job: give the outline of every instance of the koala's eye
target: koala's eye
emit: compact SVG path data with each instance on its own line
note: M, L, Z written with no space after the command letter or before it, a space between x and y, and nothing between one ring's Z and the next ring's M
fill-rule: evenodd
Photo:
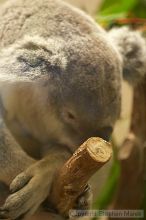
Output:
M68 119L73 120L77 119L76 118L75 115L71 112L67 112L67 115Z
M76 116L74 112L72 110L68 109L65 108L63 111L63 116L64 120L68 123L74 123L76 120Z

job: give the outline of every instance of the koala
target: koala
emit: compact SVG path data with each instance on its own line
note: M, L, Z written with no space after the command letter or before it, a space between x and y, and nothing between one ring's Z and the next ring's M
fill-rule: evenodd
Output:
M11 0L2 5L0 12L0 180L2 185L5 184L9 189L9 194L6 200L0 209L0 219L27 219L35 213L48 196L51 188L51 185L55 175L59 168L86 139L93 136L98 136L108 141L113 130L115 123L119 117L121 106L121 86L122 74L135 75L138 82L145 74L145 52L146 48L144 39L138 33L132 32L126 29L125 35L119 30L114 30L108 33L105 31L87 15L81 11L60 0ZM2 195L1 189L5 188L0 186L0 195ZM128 36L131 35L132 41Z

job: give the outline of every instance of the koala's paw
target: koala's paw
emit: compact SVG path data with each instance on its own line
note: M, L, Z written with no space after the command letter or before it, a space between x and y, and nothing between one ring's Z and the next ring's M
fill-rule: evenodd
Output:
M92 201L93 197L92 192L90 185L87 185L84 192L79 196L76 202L74 209L79 210L88 210L90 209L92 205Z
M9 218L14 220L22 219L20 220L25 219L30 216L34 214L40 205L46 198L48 195L50 187L52 180L50 176L46 177L46 174L42 171L44 170L38 170L37 168L33 167L32 169L30 168L24 172L18 175L13 181L10 186L10 189L12 193L6 200L5 204L0 209L0 219L7 219Z

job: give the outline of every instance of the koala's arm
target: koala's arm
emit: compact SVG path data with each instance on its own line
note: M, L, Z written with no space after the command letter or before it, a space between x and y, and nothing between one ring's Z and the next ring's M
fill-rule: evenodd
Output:
M20 173L29 166L35 162L35 160L28 156L21 148L15 140L8 129L3 119L2 115L0 115L0 181L2 181L8 185L10 185L13 179Z
M146 74L146 40L139 31L133 31L131 30L127 27L124 27L120 28L115 28L108 32L108 35L112 42L114 47L117 49L121 56L123 68L123 78L126 80L133 86L137 85L143 78Z
M47 197L49 193L53 177L58 167L64 163L70 155L66 150L56 146L50 146L47 156L43 159L39 161L36 161L28 156L20 147L10 133L5 124L1 119L0 128L0 180L10 185L10 190L11 194L6 200L6 201L2 208L0 208L0 218L7 219L7 218L16 219L23 215L23 219L33 214L37 210L40 205Z
M11 195L7 198L5 203L1 209L0 207L0 219L10 218L12 219L16 219L22 215L23 215L23 218L29 216L35 212L40 205L47 197L49 193L50 188L54 174L59 166L63 164L70 156L70 154L66 152L66 149L61 148L57 146L50 146L48 151L46 157L39 161L36 161L27 155L18 144L13 137L9 131L1 115L0 124L0 181L4 182L8 185L10 185L10 189Z
M0 204L3 205L6 198L9 194L9 185L11 189L11 183L16 176L23 171L28 167L35 162L35 160L28 156L21 148L15 140L6 125L1 114L1 111L3 111L3 108L1 104L0 109L0 186L3 186L1 187L0 188Z
M8 185L10 189L10 194L6 200L4 204L0 209L0 219L15 219L19 218L24 219L34 214L41 204L47 197L49 195L50 189L54 175L59 167L64 164L66 160L70 157L70 152L66 151L66 148L61 147L52 145L45 147L48 149L43 159L37 161L28 156L19 145L15 140L6 125L2 114L0 118L0 180ZM1 103L1 108L2 112L5 111ZM0 199L1 197L1 190L0 192Z

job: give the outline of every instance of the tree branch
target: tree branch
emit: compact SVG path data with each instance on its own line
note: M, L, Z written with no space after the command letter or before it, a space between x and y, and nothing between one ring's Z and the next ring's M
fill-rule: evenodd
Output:
M65 216L69 215L68 214L68 211L73 208L76 201L76 200L81 193L83 193L87 185L87 183L91 176L103 166L111 158L112 152L111 145L107 142L100 138L90 138L84 143L79 148L67 162L60 170L57 175L59 175L55 178L54 183L54 185L51 192L49 199L54 207L58 210L58 212Z

